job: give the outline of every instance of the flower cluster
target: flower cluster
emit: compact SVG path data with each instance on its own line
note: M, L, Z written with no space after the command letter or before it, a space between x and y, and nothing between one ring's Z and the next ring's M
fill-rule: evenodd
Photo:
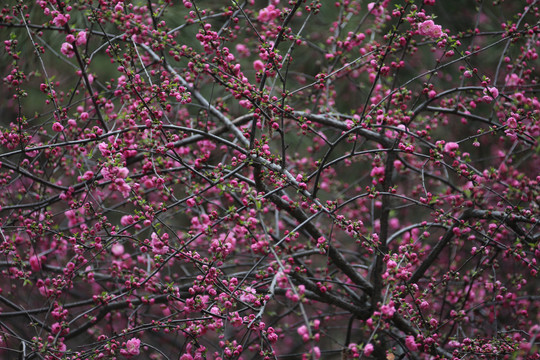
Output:
M229 360L234 359L492 359L539 360L538 297L536 293L540 256L538 229L540 109L538 95L539 1L485 1L480 8L475 0L451 1L309 1L293 0L247 1L3 0L0 13L2 91L0 135L0 357L52 360L121 359Z

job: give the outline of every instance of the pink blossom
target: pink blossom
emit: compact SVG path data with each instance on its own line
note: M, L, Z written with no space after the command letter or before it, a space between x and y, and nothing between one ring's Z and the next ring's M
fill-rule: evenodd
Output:
M257 18L257 20L261 22L266 23L270 22L277 18L280 14L280 10L276 9L274 5L270 5L265 8L261 9Z
M52 324L51 328L51 332L54 334L58 334L61 330L61 326L60 323L56 322L57 323Z
M394 304L392 301L387 305L385 305L381 306L381 313L387 316L388 317L392 317L396 311L395 306L394 308Z
M124 198L130 197L129 196L131 190L131 186L127 183L126 183L124 179L120 178L118 178L115 180L115 184L119 192L120 191L121 192Z
M517 86L519 83L520 79L518 75L514 73L513 73L506 76L505 79L506 86Z
M221 314L221 313L218 307L217 306L213 306L210 310L210 314L211 313L214 315L220 316Z
M499 92L497 88L493 87L488 87L483 90L484 95L482 99L485 101L483 102L489 103L494 99L495 99L499 96Z
M156 233L152 233L151 235L151 239L152 251L156 254L162 255L167 253L169 249L169 247L163 242L160 239Z
M389 221L389 225L391 229L395 230L399 229L400 225L400 222L398 218L391 218Z
M247 109L251 109L253 106L252 102L246 99L244 99L239 101L239 105Z
M258 72L263 70L265 68L264 63L260 60L255 60L253 63L254 70Z
M75 54L74 50L73 45L67 42L64 42L61 47L61 52L66 56L69 58L73 57Z
M126 350L122 349L121 352L123 356L129 357L137 355L139 355L140 351L140 346L141 342L140 340L136 338L132 338L126 342Z
M509 128L514 129L516 129L518 126L518 124L515 118L514 117L510 117L506 120L506 124Z
M127 177L129 173L129 169L128 169L125 167L121 167L117 168L114 168L116 173L119 178L125 178Z
M530 335L532 340L536 340L536 339L540 338L540 324L535 324L529 329L529 333Z
M77 34L76 42L75 40L76 45L80 46L86 44L87 42L87 33L84 31L82 31Z
M415 337L411 335L412 336L407 336L405 340L406 347L411 351L415 351L418 349L418 345L415 341Z
M449 153L454 151L458 149L459 148L459 144L455 142L447 142L444 146L444 152Z
M505 132L506 136L513 141L516 141L518 137L516 131L512 129L506 129Z
M40 286L38 289L41 295L45 297L48 297L50 292L49 291L46 286Z
M269 327L268 330L267 335L267 339L268 337L269 342L273 344L276 343L279 337L278 334L277 335L272 327Z
M319 347L317 346L316 346L312 348L312 351L315 359L320 359L321 357L321 352Z
M62 132L64 129L63 125L61 123L57 122L55 122L52 127L53 131L58 132Z
M106 157L110 155L112 151L108 150L108 144L104 142L103 142L98 145L98 149L99 149L102 155L102 156Z
M309 340L309 331L306 325L302 325L297 329L297 333L301 336L304 342L308 342Z
M113 255L118 257L122 255L124 252L124 247L122 244L116 243L112 245L111 250L111 251Z
M376 7L375 6L375 2L372 2L367 4L367 8L370 13L376 16L378 16L382 15L384 10L382 6L380 5Z
M251 53L249 49L249 47L244 44L237 44L235 48L236 48L236 50L239 54L240 57L244 58L249 57Z
M301 3L283 0L246 0L245 15L229 8L219 15L211 2L196 4L194 0L166 0L182 10L134 0L93 0L100 27L90 32L89 21L76 4L92 1L27 0L34 5L2 16L7 23L41 22L46 29L33 24L39 52L53 50L62 60L25 50L20 38L7 36L1 41L10 64L3 75L6 107L14 111L0 128L1 162L0 232L4 279L0 279L0 294L46 322L47 331L21 333L28 353L52 357L77 353L76 344L86 345L86 358L151 359L161 344L151 334L183 337L172 347L171 360L236 359L255 357L325 358L340 357L324 336L339 340L348 337L347 315L354 307L340 306L338 298L354 300L354 277L370 277L369 264L381 260L375 288L382 297L371 302L373 316L353 323L352 340L345 343L343 356L358 359L398 355L428 359L430 350L456 358L470 351L487 358L514 351L524 358L534 353L540 333L533 311L539 300L528 298L540 261L540 245L530 246L505 229L504 213L519 227L534 232L538 158L518 155L540 136L535 66L538 61L537 33L531 24L533 0L503 8L509 20L519 12L529 14L522 24L498 21L489 2L475 11L461 11L464 39L445 29L443 0L416 0L413 6L394 7L400 1L380 0ZM478 257L501 263L472 282L466 275ZM18 342L0 333L0 353L17 351ZM508 330L508 344L498 341L490 326L495 321ZM506 252L482 246L481 235L505 246ZM88 325L87 332L68 332L71 322ZM92 321L95 315L108 306L112 312L100 321ZM390 241L390 250L382 261L379 243ZM3 316L7 326L16 327L22 318ZM256 344L242 340L249 333L264 338ZM23 68L37 62L49 75ZM445 288L438 285L448 271L453 273ZM38 98L19 101L27 89ZM100 32L120 34L109 42ZM192 96L201 106L183 106ZM483 49L506 39L509 45ZM424 262L434 252L440 251L436 261ZM327 8L346 4L342 12ZM139 48L121 45L132 40ZM51 308L39 315L44 302ZM482 61L488 55L502 61ZM492 128L481 119L493 118ZM449 332L460 341L445 339Z
M120 222L122 226L127 226L133 224L135 221L132 215L125 215L121 217Z
M307 334L308 334L308 329L306 325L304 325L300 326L297 330L297 333L301 336L303 336Z
M105 180L109 181L114 179L114 173L110 171L109 170L109 169L105 167L103 168L102 168L100 172L104 179Z
M440 25L435 25L435 23L431 20L427 20L419 24L419 32L421 35L428 36L433 38L437 38L441 37L443 33Z
M376 177L383 176L385 172L385 168L381 166L382 167L374 167L371 172L370 174L372 177Z
M93 178L94 177L94 173L91 171L87 171L83 174L82 178L85 180L89 180Z
M69 15L59 14L52 20L52 21L55 26L62 27L67 23L69 19Z
M41 270L41 262L40 258L36 255L34 255L29 258L29 263L32 270L33 271L37 272L37 271Z
M366 344L363 351L365 356L370 356L373 352L374 351L374 347L371 343L367 343L369 344Z
M256 300L256 290L253 288L249 286L245 288L243 293L240 295L239 299L244 302L248 302L248 303L252 302Z

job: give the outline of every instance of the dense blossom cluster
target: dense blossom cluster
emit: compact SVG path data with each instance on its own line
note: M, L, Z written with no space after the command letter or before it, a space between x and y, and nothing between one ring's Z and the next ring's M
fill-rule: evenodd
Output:
M540 253L539 170L540 111L538 63L540 6L539 0L491 1L459 0L214 1L200 0L4 0L0 12L1 55L0 190L0 359L136 359L540 359L540 301L537 288Z

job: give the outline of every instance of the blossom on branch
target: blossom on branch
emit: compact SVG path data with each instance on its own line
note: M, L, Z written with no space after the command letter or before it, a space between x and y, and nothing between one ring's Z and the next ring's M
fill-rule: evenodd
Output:
M443 34L442 28L440 25L436 25L433 21L434 20L427 20L419 24L419 34L430 37L434 38L438 38L442 36Z
M120 353L126 357L130 357L134 356L139 355L140 351L140 347L141 341L137 338L133 338L129 340L128 340L125 345L125 349L120 349Z
M61 47L61 52L66 56L69 58L73 57L75 54L74 49L72 44L68 42L64 42Z

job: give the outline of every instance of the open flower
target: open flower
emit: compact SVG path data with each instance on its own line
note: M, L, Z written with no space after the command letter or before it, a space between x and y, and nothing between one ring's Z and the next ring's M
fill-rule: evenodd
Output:
M162 255L167 253L169 251L169 247L162 241L156 233L152 233L151 236L151 241L152 251L156 254Z
M455 142L447 142L444 146L444 152L449 153L454 151L458 149L459 148L459 144Z
M499 92L497 88L495 87L488 87L483 90L484 95L482 99L487 103L489 103L494 99L495 99L499 96Z
M76 45L80 46L86 44L87 40L87 33L84 31L82 31L78 33L75 41Z
M61 52L66 56L69 58L73 57L75 54L74 50L73 45L67 42L64 42L61 47Z
M374 349L374 346L370 343L368 343L364 348L364 354L365 356L369 356L373 353Z
M442 36L443 32L441 26L434 23L433 20L427 20L419 24L419 32L421 35L428 36L434 38L438 38Z
M384 9L381 5L375 6L376 5L375 2L372 2L367 4L367 8L370 13L376 16L381 16L383 13Z
M56 132L60 132L64 130L64 128L60 122L55 122L52 127L52 129Z
M69 19L69 15L59 14L52 20L52 22L53 24L58 27L62 27L67 23Z
M411 351L415 351L418 349L418 345L415 341L415 337L413 336L407 336L405 340L406 347Z
M264 63L260 60L255 60L253 63L254 70L258 72L263 70L265 68Z
M257 20L263 23L268 23L272 21L277 18L280 14L281 13L279 9L277 9L274 5L270 5L260 10L258 15Z
M126 342L126 348L120 350L120 353L126 357L130 357L132 356L139 355L140 351L140 346L141 342L140 340L136 338L132 338Z

